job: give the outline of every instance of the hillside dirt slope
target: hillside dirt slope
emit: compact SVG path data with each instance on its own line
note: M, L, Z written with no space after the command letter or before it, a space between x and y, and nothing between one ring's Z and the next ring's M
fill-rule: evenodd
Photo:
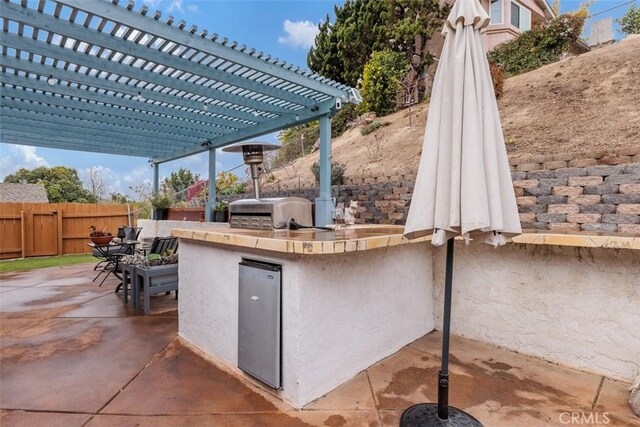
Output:
M579 158L581 152L612 151L622 148L640 145L640 36L632 36L619 43L549 65L525 74L507 79L503 96L498 103L509 154L511 157L573 153ZM407 109L377 120L391 124L363 137L358 126L332 141L332 161L346 164L346 176L368 175L372 172L384 171L391 176L395 171L417 170L421 152L428 105L415 106L410 127ZM311 165L318 160L319 152L315 152L273 172L280 182L300 181L304 183L312 181Z

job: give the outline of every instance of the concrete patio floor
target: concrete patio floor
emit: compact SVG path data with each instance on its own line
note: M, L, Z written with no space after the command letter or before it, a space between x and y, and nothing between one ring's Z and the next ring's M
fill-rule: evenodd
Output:
M157 296L152 301L153 314L144 316L124 306L121 294L114 294L115 280L110 278L102 288L91 282L93 275L92 266L84 265L0 274L0 426L206 426L397 426L401 411L412 404L436 399L435 379L439 364L440 335L436 333L426 335L364 371L348 382L300 411L296 411L261 388L222 369L177 338L177 303L173 296ZM640 426L640 419L634 416L627 402L628 385L599 376L570 369L459 337L452 337L450 404L465 409L488 426L530 426L571 425L571 413L580 413L580 425L599 425Z

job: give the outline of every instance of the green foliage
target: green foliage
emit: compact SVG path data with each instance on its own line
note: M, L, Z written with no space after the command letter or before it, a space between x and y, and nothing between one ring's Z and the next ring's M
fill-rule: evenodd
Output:
M358 116L358 107L354 104L348 103L341 109L332 117L331 126L331 133L334 138L339 136L343 134L347 129L348 124L354 121Z
M170 196L163 192L160 192L153 195L150 200L151 205L155 209L167 209L172 206L172 201Z
M331 185L342 185L344 181L344 176L346 169L346 165L339 163L333 163L331 169ZM320 183L320 167L318 162L314 162L311 167L311 170L315 177L316 183Z
M347 0L342 7L338 6L334 7L337 22L330 24L328 16L323 24L319 25L320 32L316 38L314 47L310 49L307 60L310 69L338 81L355 87L365 64L373 51L383 49L387 43L387 28L383 19L389 7L389 1Z
M376 120L361 128L360 131L363 136L373 133L376 130L381 127L390 125L392 123L390 122L381 122Z
M582 30L587 14L586 9L573 13L563 14L543 25L523 33L515 39L500 45L489 54L489 62L497 64L510 76L526 72L559 60L561 54L566 51L571 43L577 40Z
M64 203L68 202L87 203L97 203L96 199L88 190L84 188L81 181L78 176L76 169L59 166L49 168L42 166L30 170L23 168L12 174L5 177L4 183L19 183L44 184L48 198L50 203Z
M109 197L111 202L111 203L118 204L126 204L132 202L132 201L127 195L117 192L113 193L111 193Z
M634 5L632 5L623 17L614 21L621 26L620 31L624 34L640 34L640 8L638 8Z
M274 168L280 167L302 156L303 154L303 144L304 146L304 155L310 154L313 144L319 139L319 126L317 121L289 128L282 131L277 135L281 143L281 148L276 151L270 166Z
M418 75L422 75L425 67L432 59L426 48L427 43L433 34L442 27L442 21L448 12L449 6L441 6L439 0L346 0L343 6L334 7L336 18L335 22L331 23L329 17L319 26L319 33L316 38L314 47L310 49L307 60L310 69L332 79L355 87L372 53L386 49L391 49L402 53Z
M170 176L166 178L163 183L166 188L173 193L178 201L184 200L186 196L186 190L200 180L199 174L194 173L188 169L182 167L177 171L171 172Z
M408 66L406 59L402 53L394 52L387 50L372 53L370 61L364 67L361 92L363 100L359 107L362 111L374 111L378 116L386 115L396 110L396 97L401 86L400 82L407 72Z
M214 211L225 211L228 207L228 203L229 202L221 201L214 205Z
M236 194L241 194L245 192L245 183L240 181L239 177L231 172L227 172L223 171L218 173L216 179L216 194L219 196L231 195Z

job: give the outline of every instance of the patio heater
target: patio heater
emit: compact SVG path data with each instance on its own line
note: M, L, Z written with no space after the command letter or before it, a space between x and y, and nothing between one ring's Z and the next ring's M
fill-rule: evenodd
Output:
M254 198L256 199L260 199L259 171L259 165L264 162L264 153L268 151L273 151L280 148L280 146L263 142L253 141L236 144L223 148L222 151L235 153L242 152L244 163L250 167L252 182L253 180Z

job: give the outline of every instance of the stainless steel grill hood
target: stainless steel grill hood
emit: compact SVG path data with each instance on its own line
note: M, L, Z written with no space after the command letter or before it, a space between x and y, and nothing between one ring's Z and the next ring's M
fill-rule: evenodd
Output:
M296 197L274 198L261 198L259 184L259 166L264 160L264 151L278 150L279 146L257 141L250 141L237 144L224 148L223 151L230 152L242 152L245 163L250 166L255 198L235 201L229 204L229 222L231 227L236 228L271 230L275 228L285 228L291 220L303 225L312 225L311 202L305 199Z
M307 225L312 225L311 210L312 206L310 201L302 198L294 197L284 197L280 198L246 199L231 202L229 205L229 222L231 227L236 228L243 228L269 230L276 228L281 228L292 220L300 224Z

